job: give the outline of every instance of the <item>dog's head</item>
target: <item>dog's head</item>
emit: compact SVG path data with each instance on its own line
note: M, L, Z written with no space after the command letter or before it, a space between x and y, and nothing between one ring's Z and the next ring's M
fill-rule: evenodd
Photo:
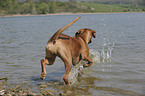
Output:
M95 39L96 35L96 31L95 31L91 29L85 28L86 29L81 29L77 31L75 35L76 37L79 36L83 38L88 44L91 43L92 35Z

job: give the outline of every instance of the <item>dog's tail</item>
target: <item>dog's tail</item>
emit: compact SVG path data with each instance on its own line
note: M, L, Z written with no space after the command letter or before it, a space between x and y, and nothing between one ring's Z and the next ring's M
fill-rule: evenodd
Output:
M63 31L65 30L78 20L80 17L78 17L70 23L64 27L60 29L52 36L48 42L53 42L54 45L56 43L56 41Z

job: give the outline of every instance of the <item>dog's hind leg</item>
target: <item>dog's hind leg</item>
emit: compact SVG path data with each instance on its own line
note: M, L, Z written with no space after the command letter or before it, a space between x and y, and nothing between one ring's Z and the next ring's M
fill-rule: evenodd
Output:
M69 85L70 84L68 80L69 74L72 68L72 58L70 54L70 52L67 52L67 54L65 54L66 52L64 51L60 51L62 52L60 57L63 61L65 66L65 73L63 79L66 85L67 83Z
M63 79L66 85L67 83L69 85L70 84L68 80L69 74L71 70L72 66L72 61L70 60L66 60L68 61L64 61L65 65L65 73Z
M49 63L47 59L44 60L44 59L41 60L41 64L42 72L40 78L41 79L43 80L45 78L46 74L46 69L45 68L46 64L48 64Z
M43 59L41 60L41 64L42 72L40 78L41 79L43 80L44 79L46 75L46 71L45 66L48 65L52 65L54 63L56 56L52 57L54 58L46 58L45 60Z

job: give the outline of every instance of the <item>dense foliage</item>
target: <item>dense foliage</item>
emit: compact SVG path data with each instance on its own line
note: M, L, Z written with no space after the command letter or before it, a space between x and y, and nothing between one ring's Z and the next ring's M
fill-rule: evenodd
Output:
M0 14L1 16L10 14L41 14L54 13L67 12L71 12L75 13L79 12L84 13L89 12L87 13L100 12L131 12L129 11L140 12L145 11L145 7L137 3L123 4L116 4L114 1L114 4L106 3L107 2L103 3L103 1L100 5L100 2L92 3L80 2L76 2L76 0L69 0L65 2L64 2L57 0L0 0Z

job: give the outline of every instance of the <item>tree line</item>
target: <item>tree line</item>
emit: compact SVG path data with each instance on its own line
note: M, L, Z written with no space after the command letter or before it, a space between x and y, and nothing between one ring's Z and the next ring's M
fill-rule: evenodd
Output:
M78 0L81 2L77 2L77 0L72 0L68 0L65 2L57 0L0 0L0 16L6 15L19 14L43 14L52 13L67 12L71 12L75 13L79 12L84 13L89 12L87 13L100 12L106 12L106 11L102 11L103 10L99 8L95 6L99 6L100 3L100 7L105 8L109 8L105 6L111 5L112 6L114 5L114 7L113 7L115 11L112 12L125 12L132 10L130 11L136 11L140 10L145 11L145 0L84 0L89 2L86 3L82 0ZM123 9L121 10L115 6L117 6ZM127 4L127 6L125 5L123 4ZM105 10L108 10L106 9L102 9ZM97 5L94 5L95 4ZM110 11L111 12L113 11Z
M57 1L53 0L23 0L25 1L21 0L22 1L18 0L0 0L0 15L15 14L44 14L49 13L64 12L74 12L80 9L76 7L78 6L77 5L75 0L69 0L68 2L64 2L56 0Z

